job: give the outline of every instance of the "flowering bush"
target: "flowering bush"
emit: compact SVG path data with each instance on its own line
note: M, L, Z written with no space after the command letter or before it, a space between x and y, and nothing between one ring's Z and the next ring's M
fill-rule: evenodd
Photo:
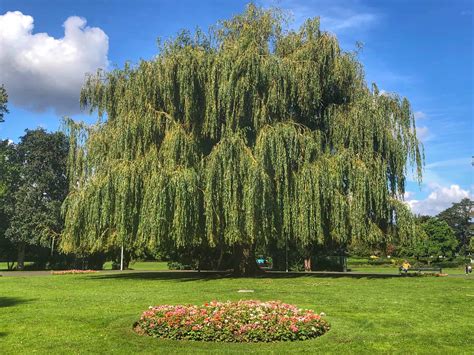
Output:
M228 342L266 342L303 340L320 336L329 330L329 324L317 314L310 310L299 309L295 306L277 301L264 302L249 300L250 301L229 302L224 303L213 301L202 306L188 305L163 305L151 307L143 313L139 321L135 323L134 328L137 333L160 338Z
M75 274L82 274L97 273L97 271L95 270L79 270L73 269L75 270L68 270L56 271L52 271L52 274L55 275Z

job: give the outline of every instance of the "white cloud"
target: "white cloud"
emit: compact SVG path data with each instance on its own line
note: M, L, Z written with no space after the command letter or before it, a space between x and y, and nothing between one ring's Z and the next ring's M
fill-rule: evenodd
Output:
M445 168L450 168L463 169L470 168L472 163L472 157L460 157L462 158L457 158L439 161L436 161L432 163L426 165L426 169Z
M79 111L79 93L84 81L85 74L94 72L99 68L107 68L108 36L99 28L86 27L86 19L75 16L69 17L64 23L65 32L64 37L57 39L50 36L46 33L33 33L34 23L33 17L25 15L18 11L6 13L0 16L0 82L5 84L10 100L13 104L26 109L39 112L52 108L59 114L71 114Z
M427 114L425 112L421 111L417 111L413 113L415 114L414 115L416 127L416 131L418 139L423 142L423 143L428 141L433 138L433 134L432 133L426 125L422 125L418 122L427 118Z
M415 112L414 113L414 117L416 120L421 119L423 119L427 117L425 113L421 111L417 111Z
M412 199L413 193L409 192L405 193L405 201L414 213L424 215L435 215L449 207L454 203L460 202L463 198L472 198L472 195L470 191L462 189L459 185L451 185L448 187L437 184L431 184L429 187L431 192L426 199L420 200Z
M260 0L259 3L265 7L277 7L287 11L292 15L295 27L298 27L308 18L319 16L321 20L321 26L323 30L328 30L336 33L347 32L351 30L362 30L376 23L379 19L378 15L367 9L363 9L355 2L344 0Z
M359 28L370 25L376 22L377 18L374 14L368 13L353 13L345 11L337 11L343 15L323 16L321 17L321 21L322 25L327 27L330 30L336 32L343 30L346 30L354 28Z
M416 133L417 137L421 142L425 142L432 138L432 136L427 126L417 126L416 129Z

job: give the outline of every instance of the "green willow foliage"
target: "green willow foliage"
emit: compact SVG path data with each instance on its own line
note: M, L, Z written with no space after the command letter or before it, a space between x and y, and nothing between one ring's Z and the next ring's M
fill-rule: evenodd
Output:
M341 50L335 37L319 29L319 19L308 20L298 31L283 30L280 13L249 6L246 12L220 24L206 36L200 31L193 36L186 32L163 44L155 59L88 77L81 94L81 104L91 112L98 112L100 119L95 126L87 126L67 120L71 150L69 164L71 191L64 204L66 223L62 244L64 250L95 251L123 245L129 250L202 246L254 246L272 243L282 248L287 237L302 248L333 243L346 245L355 241L375 242L396 231L408 239L413 233L411 215L401 200L404 192L407 166L415 167L420 179L423 159L409 102L394 95L381 94L375 86L370 90L364 81L363 70L355 55Z

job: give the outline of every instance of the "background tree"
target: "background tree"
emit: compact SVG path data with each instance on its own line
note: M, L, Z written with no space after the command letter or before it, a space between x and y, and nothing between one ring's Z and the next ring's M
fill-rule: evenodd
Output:
M11 243L5 236L5 231L8 227L9 223L9 219L6 210L6 206L9 204L16 179L16 170L13 162L13 158L15 150L15 146L8 140L0 140L0 260L7 260L9 268L13 265L9 262L13 260L12 247ZM7 108L8 96L3 84L0 87L0 123L4 121L4 115L9 112Z
M7 107L8 97L5 87L2 84L0 87L0 123L3 122L4 122L4 115L9 112Z
M60 207L67 193L66 163L68 152L68 141L62 132L49 133L42 129L35 130L27 130L16 147L13 163L17 172L15 189L11 192L10 202L6 206L9 223L4 235L17 247L18 253L17 268L21 270L24 266L25 249L27 245L44 245L53 249L63 225L60 213Z
M15 144L7 140L0 141L0 260L9 262L8 263L9 268L13 266L13 260L15 260L16 256L14 252L15 248L10 241L5 235L5 231L7 230L10 221L8 211L8 206L12 204L13 198L13 192L17 190L18 174L18 167L16 163L16 148Z
M433 253L437 256L441 255L439 248L434 249L433 245L435 244L430 241L430 237L425 228L425 224L431 219L429 218L422 223L418 220L416 226L416 238L410 243L408 245L402 246L401 251L404 256L415 256L418 260L423 257L430 257Z
M422 225L423 229L427 236L427 238L424 243L426 246L426 256L435 256L452 257L455 251L458 244L454 233L450 226L444 221L437 218L431 218Z
M66 222L62 242L63 250L89 252L118 248L123 245L128 250L201 250L206 255L229 255L236 273L252 273L256 269L254 254L256 249L280 251L290 248L309 254L317 248L341 248L355 240L373 242L382 240L388 232L408 239L413 233L412 215L400 200L404 194L406 166L412 164L421 178L422 156L416 136L414 118L408 101L393 94L381 94L375 85L370 89L366 85L362 68L354 53L342 51L333 35L320 30L318 18L309 20L297 31L283 29L280 12L261 10L251 4L244 13L221 23L207 35L199 31L193 36L186 31L163 44L155 59L107 73L101 72L88 78L81 93L81 105L99 113L99 123L89 127L68 120L71 151L68 167L71 191L64 204Z
M473 224L471 218L472 211L474 206L474 202L468 198L465 198L458 203L453 203L452 207L445 210L438 215L439 219L444 221L451 227L455 234L458 241L458 250L462 253L467 253L469 246L471 233L473 232Z

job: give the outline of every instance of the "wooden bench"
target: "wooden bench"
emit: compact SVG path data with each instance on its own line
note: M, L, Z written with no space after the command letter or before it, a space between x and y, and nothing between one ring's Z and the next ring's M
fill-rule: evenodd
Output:
M399 270L400 274L406 274L409 272L415 272L419 273L428 271L431 272L437 272L441 274L442 272L442 268L440 267L430 267L412 268L412 267L405 271L402 267L399 267Z

